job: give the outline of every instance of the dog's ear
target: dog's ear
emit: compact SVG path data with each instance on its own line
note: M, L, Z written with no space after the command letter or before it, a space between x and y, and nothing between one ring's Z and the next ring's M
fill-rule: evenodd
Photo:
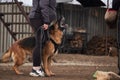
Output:
M65 18L62 16L57 20L55 20L51 22L50 27L54 27L51 29L56 29L61 28L59 29L64 28L66 27L65 21Z
M58 19L58 23L59 29L63 30L62 31L68 27L67 23L66 25L65 22L65 18L66 17L62 16Z
M57 21L54 25L54 29L58 29L59 27L58 23Z
M49 26L49 30L54 30L55 28L56 26L57 28L57 20L55 20L51 22Z
M65 18L66 17L62 16L57 20L59 27L63 27L63 26L65 23Z

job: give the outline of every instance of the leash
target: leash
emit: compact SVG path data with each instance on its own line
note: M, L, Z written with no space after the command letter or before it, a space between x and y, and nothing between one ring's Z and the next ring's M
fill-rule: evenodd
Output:
M41 61L42 59L42 52L43 46L44 46L46 41L49 40L50 40L49 32L49 28L46 30L43 29L42 26L40 26L35 33L35 35L37 31L38 33L40 30L40 54L39 52Z
M44 30L42 27L41 32L41 36L42 34L41 39L40 41L42 42L42 49L44 44L45 45L46 42L50 40L49 30L49 26L47 30Z

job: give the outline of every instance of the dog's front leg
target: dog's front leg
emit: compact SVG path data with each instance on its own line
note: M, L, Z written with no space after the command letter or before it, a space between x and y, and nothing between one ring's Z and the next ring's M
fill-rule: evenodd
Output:
M51 71L51 67L52 59L51 55L48 59L48 66L49 72L51 76L55 76L55 74Z
M51 76L48 69L48 55L44 54L43 54L43 67L46 74L46 76L49 76L47 77Z
M17 73L15 74L23 74L23 72L20 72L18 68L20 66L16 64L13 66L13 70Z

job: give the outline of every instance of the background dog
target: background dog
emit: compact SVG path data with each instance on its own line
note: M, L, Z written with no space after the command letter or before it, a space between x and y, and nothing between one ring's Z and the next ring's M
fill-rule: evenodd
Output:
M59 19L61 20L56 21L53 25L49 27L49 35L50 39L47 41L42 49L43 51L42 58L43 64L43 68L46 74L46 76L50 76L55 75L54 72L53 74L50 68L51 66L51 62L53 55L57 53L58 51L58 49L62 41L63 34L64 28L65 30L65 25L63 24L64 18ZM25 38L24 38L20 40L19 40L12 44L12 45L3 55L1 60L0 61L3 62L9 62L10 58L11 57L14 63L13 69L16 73L17 74L23 74L23 73L19 71L18 67L22 65L23 64L25 60L27 55L32 55L32 52L35 46L35 37L33 36Z

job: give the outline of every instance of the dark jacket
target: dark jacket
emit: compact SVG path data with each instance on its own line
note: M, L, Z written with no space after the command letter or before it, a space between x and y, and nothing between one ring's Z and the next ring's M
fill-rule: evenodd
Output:
M118 10L120 6L120 0L113 0L112 4L112 8L115 10Z
M44 23L48 24L52 21L56 19L56 0L33 0L33 6L30 12L29 17L30 19L33 18L41 19L43 22Z

